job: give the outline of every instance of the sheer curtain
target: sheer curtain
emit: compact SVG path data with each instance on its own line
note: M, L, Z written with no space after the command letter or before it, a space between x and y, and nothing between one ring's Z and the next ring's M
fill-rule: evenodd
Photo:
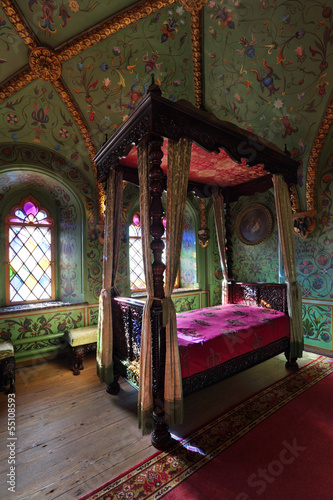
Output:
M167 305L163 312L163 322L166 326L166 354L165 377L164 394L166 423L171 426L182 422L183 416L182 391L182 383L177 335L176 312L171 297L179 266L183 232L185 207L187 195L187 189L191 155L191 142L183 138L176 143L169 141L168 148L168 180L166 222L166 262L165 285L165 301Z
M302 294L300 285L297 281L296 259L293 222L291 204L287 185L282 176L283 175L273 175L273 182L275 193L275 200L280 241L287 288L288 310L291 322L291 345L290 358L298 357L302 357L304 344L302 314Z
M225 242L226 239L225 230L224 200L221 191L217 188L213 188L213 201L215 224L216 230L221 264L222 268L223 279L222 284L222 304L225 304L227 301L227 293L228 289L227 285L229 280L226 262L227 260Z
M150 217L149 212L150 204L149 181L149 171L150 167L148 155L148 144L138 145L138 167L140 190L140 209L142 252L145 275L147 297L143 312L141 337L140 360L139 392L138 399L138 408L139 426L142 430L142 434L147 434L153 431L154 427L153 414L153 394L152 387L153 383L152 372L152 343L151 320L151 308L153 303L154 289L153 283L152 260L150 244L151 239L150 234Z
M178 143L169 142L168 151L167 227L166 242L167 240L166 260L165 297L162 301L163 305L163 323L166 327L166 355L164 395L165 403L165 422L170 426L181 422L183 417L182 396L182 385L176 326L176 315L171 296L179 265L180 254L182 239L187 188L191 151L191 143L185 139L181 139ZM151 307L154 300L154 293L151 252L150 222L149 209L150 205L148 144L138 146L138 162L140 189L140 212L142 232L142 241L147 297L143 313L140 362L139 397L138 402L139 424L144 435L154 430L153 416L152 365Z
M121 222L123 206L123 177L121 171L113 167L110 172L107 182L106 204L105 217L104 241L103 260L103 279L102 288L99 299L98 335L97 350L97 373L101 381L109 384L113 382L113 326L111 304L111 297L114 292L119 257L121 236Z

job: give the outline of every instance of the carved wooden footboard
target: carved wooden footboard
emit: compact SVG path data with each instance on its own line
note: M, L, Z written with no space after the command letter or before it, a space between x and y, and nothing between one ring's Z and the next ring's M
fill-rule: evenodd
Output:
M115 372L128 380L133 386L138 387L141 337L141 327L144 302L125 297L115 297L113 301L114 332L114 362ZM186 395L233 375L284 352L288 357L289 343L289 337L283 337L282 339L231 360L218 366L201 373L183 379L183 393ZM287 313L287 288L285 284L249 283L228 283L228 302L272 308Z
M116 373L124 377L133 385L137 388L139 379L139 367L141 339L141 330L144 302L138 301L130 298L116 297L112 301L112 306L114 322L114 338L113 342L114 356L114 368Z

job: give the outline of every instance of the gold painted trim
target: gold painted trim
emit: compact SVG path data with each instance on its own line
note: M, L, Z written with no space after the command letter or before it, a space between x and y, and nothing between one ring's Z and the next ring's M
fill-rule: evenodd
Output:
M29 56L29 63L32 71L41 79L45 81L52 82L57 80L61 75L61 63L59 59L55 53L51 50L47 48L43 47L37 47L32 49Z
M209 0L179 0L179 2L188 12L193 13L198 11L202 9L207 2Z
M328 133L333 122L333 97L332 97L327 107L322 121L314 141L312 147L307 167L306 194L307 210L316 210L316 181L317 171L321 153L325 143Z
M36 39L33 34L31 30L26 23L20 12L11 0L0 0L0 5L3 9L6 15L9 19L15 29L18 33L20 37L23 41L31 50L38 46Z
M90 158L96 182L98 213L98 222L103 225L104 221L104 204L105 198L102 184L97 182L97 168L93 159L97 152L88 128L80 111L72 97L65 86L62 80L58 78L53 84L62 100L65 104L79 129Z
M162 0L158 1L152 0L147 0L147 1L129 10L123 14L114 17L101 24L100 26L80 36L57 51L56 52L61 61L63 62L68 60L85 50L114 34L132 24L163 8L174 4L177 0Z
M289 191L292 208L293 215L294 214L296 214L298 212L299 208L298 198L296 189L294 185L291 185Z
M31 66L9 81L2 88L0 92L0 102L9 97L29 83L38 77L44 80L52 82L60 96L68 108L82 135L90 157L95 177L97 179L97 169L93 160L96 150L88 129L81 112L61 80L61 64L66 61L111 35L163 8L173 5L177 0L149 0L103 23L98 27L78 37L60 48L53 51L47 48L39 47L35 38L22 17L18 9L8 0L0 0L0 4L21 38L31 50L29 61ZM179 0L182 6L191 13L191 32L195 104L200 109L203 105L202 72L202 59L201 54L202 32L201 10L208 0ZM102 185L96 180L99 224L104 224L104 193Z
M193 78L194 84L194 90L195 106L199 109L203 107L203 99L202 76L202 57L201 53L202 33L202 26L201 11L197 11L191 14L191 29L192 51Z
M10 98L13 94L20 90L37 78L37 75L29 68L27 68L0 87L0 103L6 99Z
M210 232L207 226L206 206L206 202L205 198L199 198L200 216L200 229L198 230L198 234L199 244L204 248L208 246L210 236Z
M195 104L197 108L202 109L204 105L203 100L203 95L202 76L203 72L202 65L202 54L201 50L202 38L202 9L208 0L179 0L180 4L189 12L191 13L191 30L192 52L193 75Z

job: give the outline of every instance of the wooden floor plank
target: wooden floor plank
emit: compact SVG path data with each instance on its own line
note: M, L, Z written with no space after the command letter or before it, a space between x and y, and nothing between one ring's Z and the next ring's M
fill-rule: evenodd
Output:
M95 357L93 353L85 358L85 370L77 377L70 371L67 359L46 360L18 367L16 381L16 487L15 499L48 499L75 500L136 465L157 452L150 443L150 436L143 436L137 426L137 391L126 382L121 379L121 390L118 396L112 397L106 393L105 386L97 378ZM184 402L185 420L183 424L174 427L170 430L176 437L183 437L231 407L288 374L283 356L279 356L249 370L185 398ZM10 498L6 483L8 467L7 395L0 393L0 498ZM302 366L318 356L310 353L305 353L304 357L298 364Z

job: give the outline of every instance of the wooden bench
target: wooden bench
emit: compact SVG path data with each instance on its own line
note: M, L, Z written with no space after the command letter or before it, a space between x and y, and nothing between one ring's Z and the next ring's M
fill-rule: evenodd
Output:
M91 351L96 350L97 344L97 325L93 325L69 330L64 334L64 338L70 346L71 350L72 369L74 375L80 375L80 370L84 370L83 362L84 354Z
M11 341L1 341L0 344L0 390L9 393L15 393L15 366L14 349L13 345ZM10 389L6 389L8 385Z

